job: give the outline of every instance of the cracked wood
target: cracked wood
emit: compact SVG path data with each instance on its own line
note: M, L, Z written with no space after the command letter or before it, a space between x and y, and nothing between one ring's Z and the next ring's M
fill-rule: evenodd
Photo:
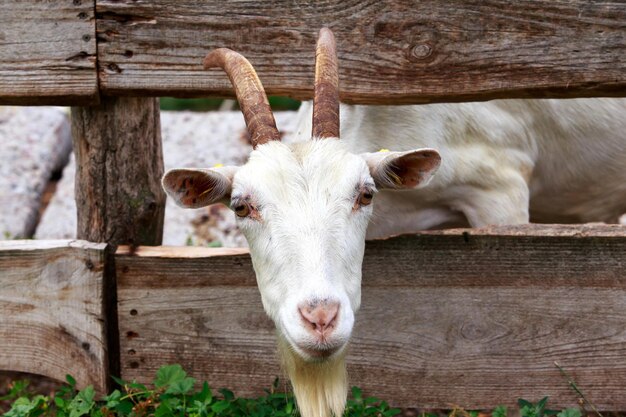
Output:
M154 98L103 97L100 106L72 108L72 133L76 158L76 174L77 234L78 238L96 242L106 242L110 244L159 245L162 239L165 204L165 194L159 181L164 174L160 123L159 100Z
M86 242L61 240L41 241L24 240L20 241L0 241L0 369L40 374L61 381L65 381L65 375L70 374L76 379L79 387L83 388L91 384L100 393L106 392L108 372L104 303L104 281L105 245Z
M96 104L99 98L96 64L96 47L94 2L87 0L50 0L46 1L24 0L0 1L0 104L37 105L47 104L62 105L87 105Z
M100 85L104 93L122 95L233 96L233 91L222 71L202 69L202 60L210 50L226 46L245 55L255 67L268 94L312 98L316 36L322 26L331 27L337 40L341 97L344 102L373 103L415 103L435 101L464 101L500 98L547 97L626 96L626 2L572 0L568 1L430 0L418 2L406 0L353 0L320 2L287 0L206 2L197 0L158 0L147 2L124 0L96 0Z
M626 370L626 331L626 228L618 226L587 225L581 226L530 225L526 226L432 232L367 243L363 267L363 298L348 356L350 382L401 407L447 408L456 403L468 409L489 409L499 404L514 405L516 398L541 398L549 395L552 407L577 407L577 398L554 365L557 360L601 410L626 410ZM123 247L116 253L122 377L148 383L162 363L181 363L195 378L206 379L214 388L228 386L240 395L258 395L281 373L276 359L274 327L263 311L249 256L242 250L198 248L139 247L134 253Z

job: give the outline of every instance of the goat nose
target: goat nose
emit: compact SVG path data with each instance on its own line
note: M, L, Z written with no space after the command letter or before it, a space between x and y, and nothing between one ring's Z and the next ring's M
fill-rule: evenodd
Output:
M340 305L339 302L329 301L324 302L303 304L298 307L301 315L306 324L310 326L310 329L322 335L333 328L338 314Z

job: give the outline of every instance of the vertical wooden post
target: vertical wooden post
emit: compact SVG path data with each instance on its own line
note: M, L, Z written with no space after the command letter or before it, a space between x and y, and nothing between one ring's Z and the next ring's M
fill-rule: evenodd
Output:
M162 242L165 198L160 182L164 171L160 129L159 101L155 98L119 98L103 97L100 105L93 107L73 107L72 112L72 131L76 161L75 195L78 214L77 238L94 242L107 242L113 250L108 253L105 272L104 295L107 336L107 361L110 374L120 376L119 334L117 315L117 293L114 260L114 246L119 244L140 245L158 245Z
M113 245L123 244L138 245L159 245L162 241L165 195L160 186L160 180L163 173L163 162L160 131L159 102L154 98L117 98L103 97L101 105L92 107L76 107L72 109L72 130L77 167L75 192L78 214L77 238L95 242L106 242Z

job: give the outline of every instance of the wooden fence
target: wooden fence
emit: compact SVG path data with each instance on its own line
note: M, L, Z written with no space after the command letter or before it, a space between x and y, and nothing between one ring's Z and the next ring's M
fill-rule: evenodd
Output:
M298 0L244 1L157 0L149 1L115 0L17 0L0 3L0 103L98 104L100 95L143 96L202 96L208 94L232 95L232 90L225 75L218 71L203 71L201 59L210 49L226 46L236 48L252 61L269 93L311 98L312 92L315 42L319 27L327 25L336 33L340 65L341 96L343 101L379 103L405 103L544 96L561 97L623 95L626 84L624 69L626 62L626 7L622 1L480 0L382 0L374 1L352 0L320 2Z
M164 197L158 183L163 169L157 96L231 95L227 79L221 72L201 70L201 58L213 47L228 46L248 55L270 93L309 99L312 91L315 36L320 26L328 26L337 34L343 101L363 103L413 103L509 97L626 96L626 3L603 1L405 1L249 1L18 0L0 3L0 104L74 104L72 125L77 163L78 238L82 241L0 242L0 369L35 372L60 379L69 371L82 386L93 383L100 392L108 389L110 373L147 382L160 364L177 362L214 386L228 386L243 394L255 394L280 374L274 355L274 328L263 313L248 254L241 250L147 247L161 244ZM622 227L598 226L540 226L428 233L368 243L364 263L363 306L358 318L349 358L351 381L399 406L447 408L454 404L476 409L550 394L554 407L576 405L577 398L552 362L558 361L602 410L626 410L626 312L626 233Z

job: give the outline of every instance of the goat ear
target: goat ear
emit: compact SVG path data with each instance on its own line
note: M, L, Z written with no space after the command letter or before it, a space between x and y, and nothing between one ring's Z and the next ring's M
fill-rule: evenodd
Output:
M176 204L184 208L198 208L229 199L232 189L232 179L238 168L233 166L228 166L210 169L173 169L169 171L163 176L162 185L167 194L175 200Z
M411 189L420 188L426 185L440 166L441 158L439 154L436 150L427 148L402 152L394 152L384 151L362 154L368 165L372 176L378 188L397 189Z

